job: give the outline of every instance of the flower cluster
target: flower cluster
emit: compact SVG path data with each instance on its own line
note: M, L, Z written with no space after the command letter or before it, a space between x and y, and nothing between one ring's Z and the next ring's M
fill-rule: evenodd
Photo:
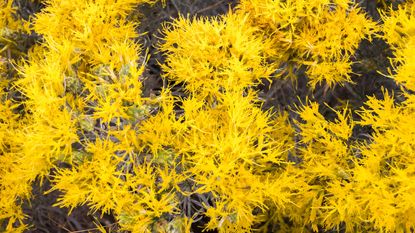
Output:
M119 231L140 232L192 232L197 229L225 232L314 232L335 230L350 232L412 232L415 228L414 180L415 172L415 97L414 92L415 4L412 0L390 8L382 7L380 23L374 23L354 0L242 0L226 14L214 17L180 16L160 26L161 39L156 49L165 56L160 63L162 78L170 83L150 97L144 97L142 89L148 55L139 43L137 5L156 3L150 0L45 0L43 9L26 20L19 13L16 1L0 0L0 232L22 232L31 228L22 207L32 196L32 187L36 181L48 181L51 185L49 192L59 192L55 205L72 211L79 206L88 206L91 212L113 215ZM400 85L401 102L397 101L397 94L382 88L382 97L368 96L363 106L334 107L308 99L286 111L264 110L260 95L261 83L286 76L295 78L302 68L312 90L325 83L329 87L351 81L353 57L361 41L375 35L389 44L393 54L389 76ZM39 34L39 40L26 51L17 45L16 35L25 33ZM355 136L355 131L360 128L369 128L366 140ZM181 87L181 94L174 93L173 85ZM103 225L96 227L105 233ZM330 119L323 112L330 112Z
M276 63L286 63L286 72L292 73L293 66L305 66L309 81L310 88L314 88L324 81L327 85L332 86L337 83L350 82L351 66L353 62L351 59L361 40L370 37L375 31L377 27L375 22L367 18L360 8L354 1L344 0L329 1L325 0L310 1L300 0L242 0L238 7L239 13L248 15L251 24L261 28L273 42L273 49L277 55L274 59Z

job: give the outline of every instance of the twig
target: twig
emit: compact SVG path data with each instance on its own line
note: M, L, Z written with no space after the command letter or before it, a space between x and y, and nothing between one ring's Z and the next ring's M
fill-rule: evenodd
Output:
M201 9L195 12L197 13L194 14L199 14L203 12L207 11L220 5L224 2L225 2L225 0L221 0L223 1L220 1L214 4Z

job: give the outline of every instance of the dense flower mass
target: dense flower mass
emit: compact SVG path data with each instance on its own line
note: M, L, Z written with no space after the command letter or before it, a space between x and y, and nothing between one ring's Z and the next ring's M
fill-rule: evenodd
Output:
M412 232L415 228L415 98L415 2L379 1L380 21L372 20L362 5L350 0L242 0L225 14L212 17L181 15L159 26L160 41L154 49L164 57L159 61L164 85L156 92L145 96L144 91L149 50L145 50L138 29L140 25L139 6L153 7L166 5L150 0L26 0L43 8L39 11L26 16L18 0L0 0L0 232L22 232L35 229L26 213L36 183L49 182L50 188L43 196L56 191L59 195L54 205L71 211L81 206L89 207L90 212L111 215L119 232L193 232L213 230L220 232L316 232L336 230L340 232ZM359 106L348 103L334 106L310 96L281 110L264 108L262 88L268 84L286 78L296 84L306 77L309 90L323 93L343 85L357 85L354 65L361 63L355 55L361 42L371 43L374 37L390 45L390 67L387 74L375 68L368 72L381 74L397 85L398 94L382 86L380 95L366 95ZM37 41L23 45L22 38L31 38ZM364 139L356 132L367 128ZM105 227L95 223L98 231L106 232Z
M305 66L311 88L324 81L329 85L350 81L351 66L352 64L351 57L357 48L361 40L372 35L377 28L376 23L369 19L357 4L348 0L337 0L333 1L323 0L308 1L304 0L242 0L238 7L239 12L249 17L249 22L253 25L259 27L268 34L273 42L272 48L277 56L275 62L280 63L293 62L300 66Z

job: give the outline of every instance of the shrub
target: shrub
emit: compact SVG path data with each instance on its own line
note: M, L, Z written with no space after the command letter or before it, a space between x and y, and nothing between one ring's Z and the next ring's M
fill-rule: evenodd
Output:
M44 195L56 191L59 195L54 206L69 209L69 213L79 206L87 206L91 213L112 215L119 231L144 232L190 232L200 229L222 232L316 232L333 230L351 232L410 232L414 230L414 137L415 98L413 92L414 2L410 1L401 4L384 1L379 5L381 22L373 22L357 2L345 0L292 1L262 0L241 0L236 7L224 15L209 17L181 15L161 26L159 43L156 48L164 57L159 61L165 85L157 92L145 97L143 90L147 76L148 50L143 49L137 29L136 6L156 3L149 0L42 1L43 9L29 17L25 16L18 1L5 0L0 2L0 220L0 230L8 232L20 232L33 229L24 210L30 200L36 182L50 182L51 187ZM263 98L265 84L289 77L298 84L305 75L311 91L335 92L346 83L362 84L354 71L358 56L354 56L362 39L371 44L373 36L386 42L391 48L391 68L385 76L397 83L400 89L382 88L379 96L366 96L362 106L331 104L311 95L279 111L272 109L265 110ZM22 39L37 36L36 43L19 44ZM355 131L366 129L367 139L359 138ZM95 222L97 231L106 232L105 227Z

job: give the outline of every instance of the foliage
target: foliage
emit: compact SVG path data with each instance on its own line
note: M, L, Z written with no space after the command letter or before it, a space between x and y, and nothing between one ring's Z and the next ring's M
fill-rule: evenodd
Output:
M306 66L306 73L309 78L309 85L313 89L324 80L330 87L337 83L351 82L350 75L352 62L351 58L362 39L370 37L377 28L376 23L369 19L361 9L354 1L344 0L329 1L325 0L310 1L300 0L278 1L272 0L242 0L238 7L241 14L248 14L251 24L259 27L269 35L273 42L273 48L277 56L274 62L281 63L293 63L302 66ZM292 67L288 66L288 72L292 72Z
M237 7L224 15L212 17L181 16L161 26L161 40L157 47L164 57L160 64L166 84L160 91L148 97L142 93L149 53L143 49L137 29L140 20L136 6L157 2L148 0L43 0L44 8L28 19L22 16L14 0L1 0L0 5L0 158L0 231L22 232L33 227L28 224L23 208L32 197L32 187L36 180L52 182L49 192L60 192L55 205L71 211L79 206L89 206L90 212L113 215L120 231L143 232L190 232L197 228L222 232L314 232L333 230L351 232L412 232L415 228L414 180L415 172L415 103L413 70L415 42L414 1L381 8L381 22L375 23L356 2L346 0L288 1L270 0L241 0ZM310 98L286 111L264 110L261 97L261 84L286 77L301 79L302 68L312 90L321 88L320 84L326 84L326 89L352 81L354 56L361 40L370 40L375 35L389 44L392 52L390 73L386 75L401 86L400 93L394 93L382 87L382 96L367 96L363 106L330 106ZM27 50L18 46L18 35L38 34L41 38ZM356 137L355 130L369 127L367 140ZM180 96L175 93L178 86L184 91ZM104 226L97 226L99 230L106 232Z

